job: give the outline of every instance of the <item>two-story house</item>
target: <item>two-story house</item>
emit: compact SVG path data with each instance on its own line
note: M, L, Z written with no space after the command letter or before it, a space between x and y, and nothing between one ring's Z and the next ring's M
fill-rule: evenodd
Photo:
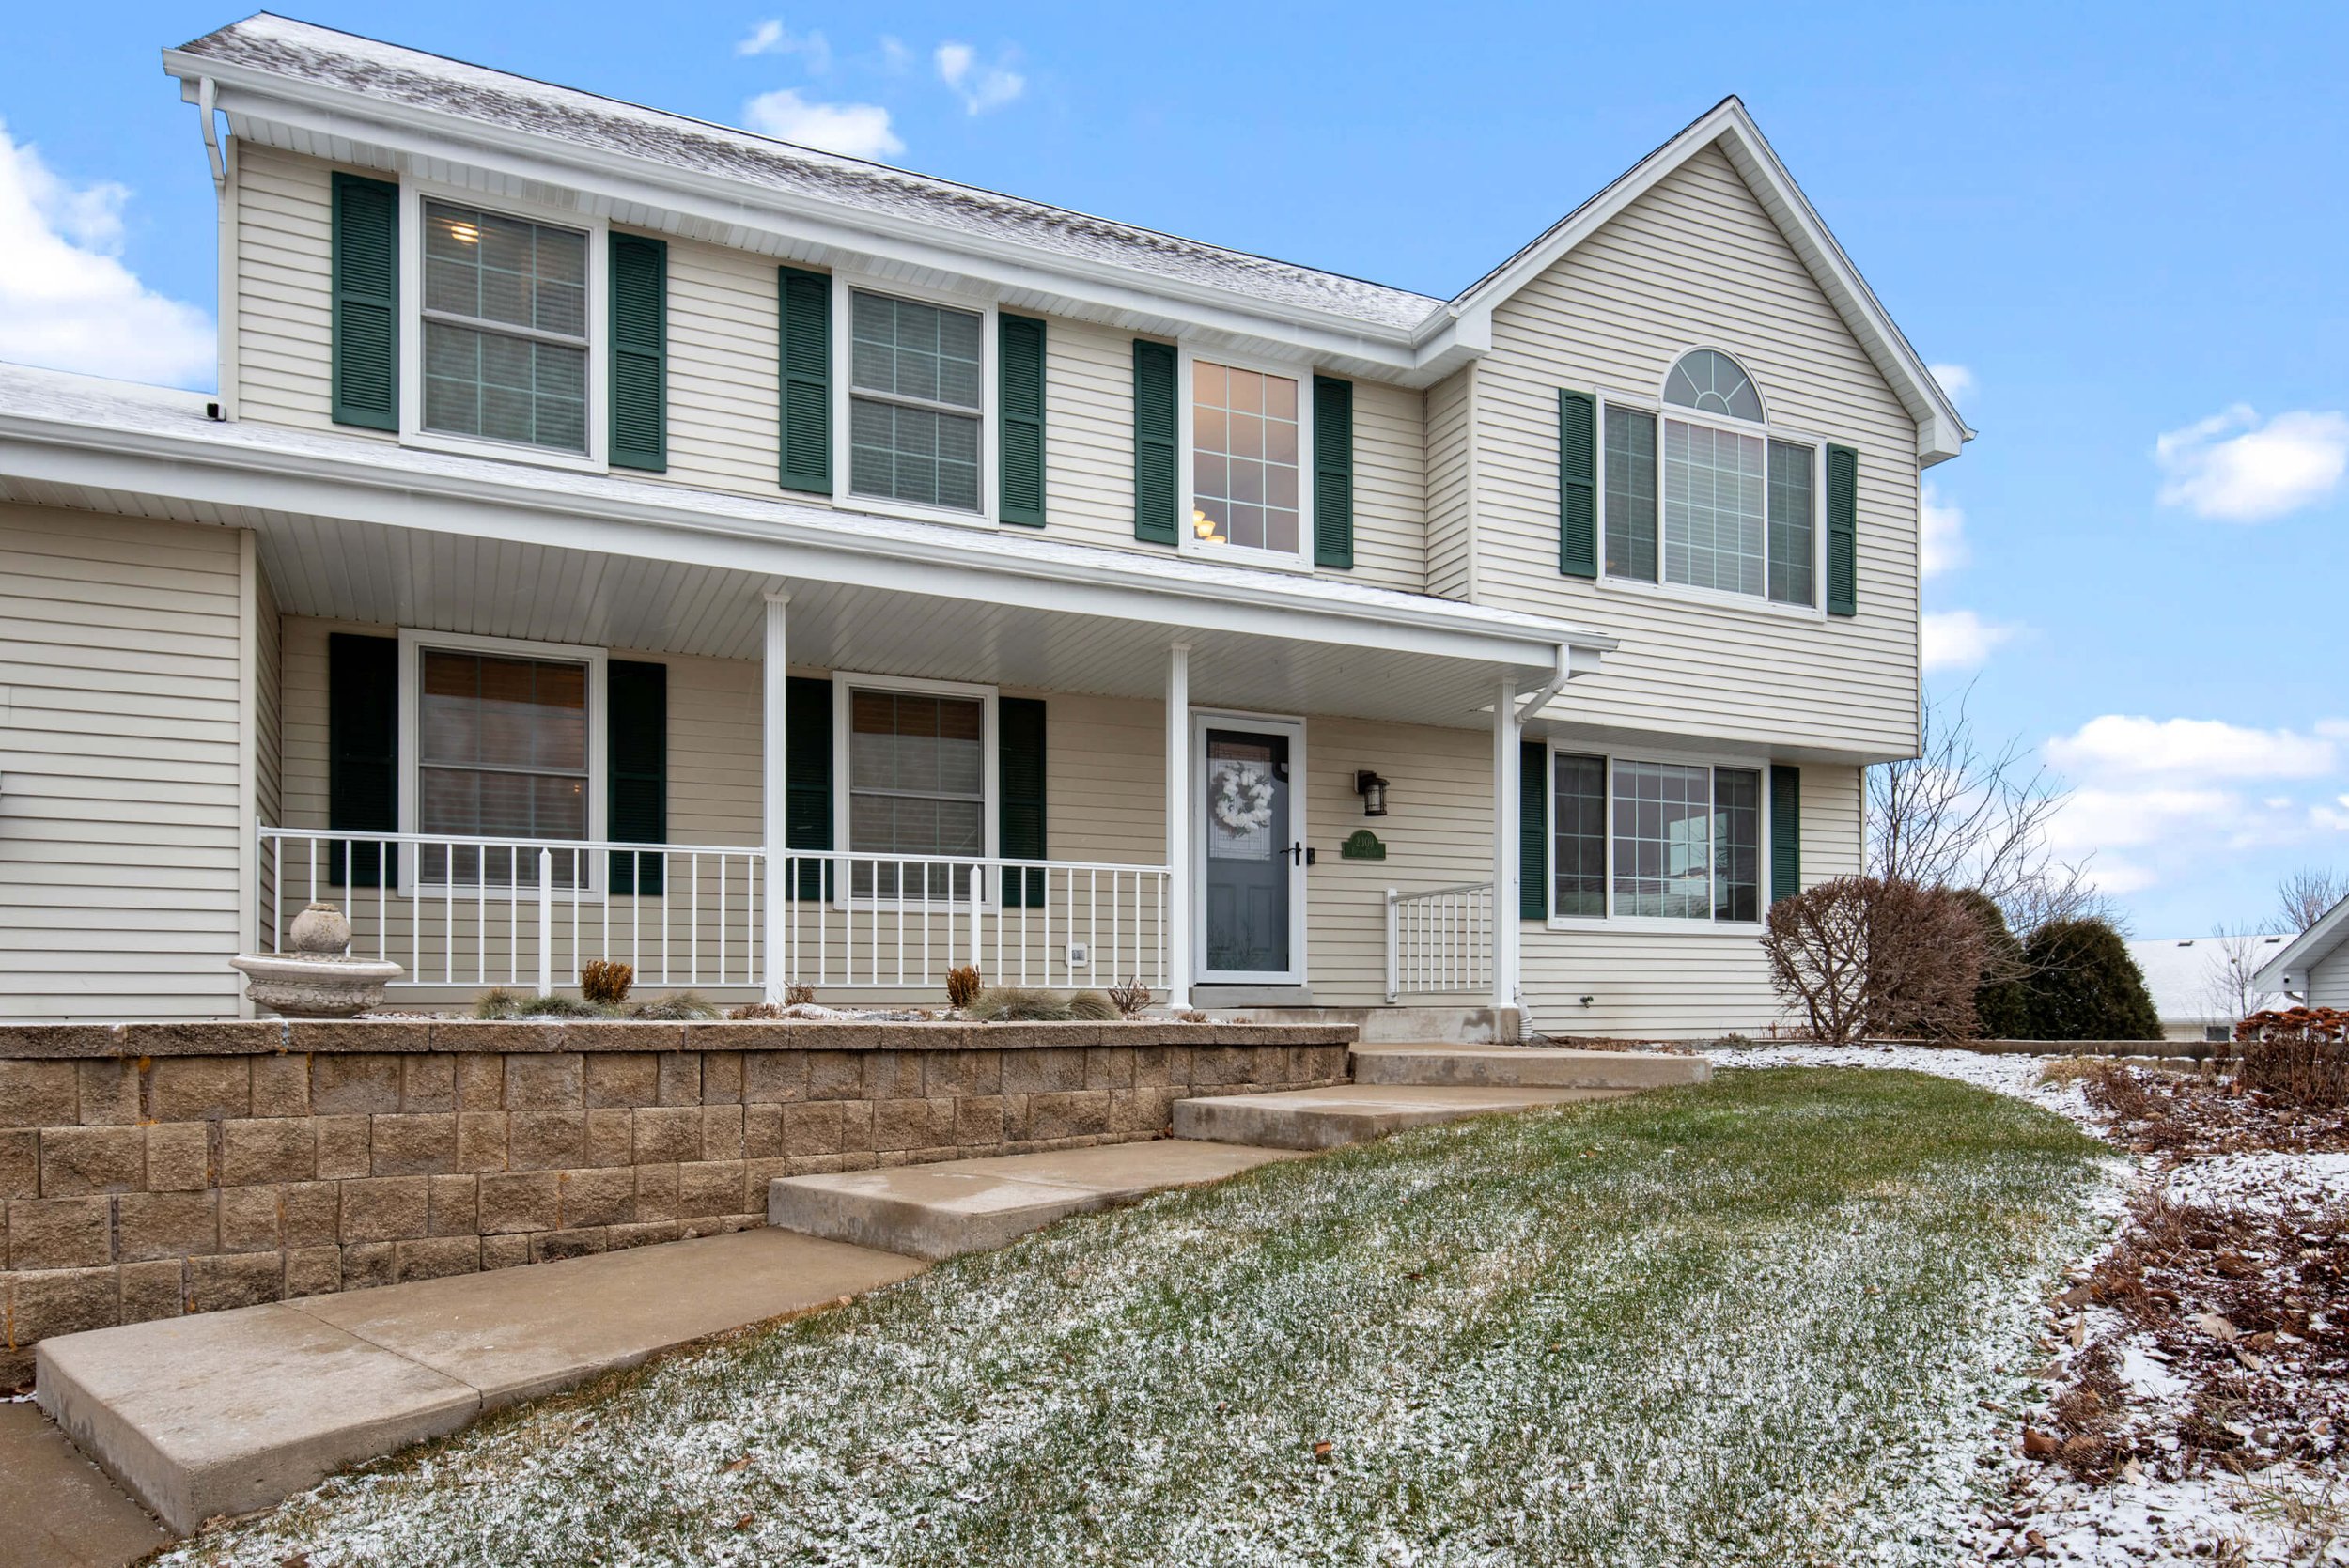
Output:
M243 1004L229 956L272 947L314 897L345 907L359 952L402 964L401 1002L455 1005L486 984L560 988L599 955L714 998L937 999L948 966L1063 988L1140 979L1170 1005L1489 1008L1548 1033L1675 1035L1765 1027L1778 1015L1757 939L1770 899L1860 863L1862 769L1918 745L1920 470L1954 455L1970 433L1736 101L1727 100L1452 300L1389 288L263 15L164 54L199 122L219 198L220 390L215 397L0 368L0 1017L230 1017Z

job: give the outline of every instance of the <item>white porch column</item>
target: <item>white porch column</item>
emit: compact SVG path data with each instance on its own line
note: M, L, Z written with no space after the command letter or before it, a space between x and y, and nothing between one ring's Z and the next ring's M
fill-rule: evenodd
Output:
M1515 677L1503 676L1500 683L1494 711L1494 770L1493 903L1492 1006L1502 1009L1516 1004L1517 992L1519 929L1519 870L1517 846L1519 810L1518 725Z
M788 977L786 971L786 939L788 913L788 894L784 859L787 839L787 784L786 772L786 731L787 679L786 615L789 594L775 590L766 595L763 678L762 762L763 928L761 932L765 1001L781 1005Z
M1190 834L1189 644L1171 644L1166 691L1166 862L1170 872L1166 903L1168 971L1167 1005L1179 1012L1189 1006L1192 964L1191 944L1192 929L1190 838Z

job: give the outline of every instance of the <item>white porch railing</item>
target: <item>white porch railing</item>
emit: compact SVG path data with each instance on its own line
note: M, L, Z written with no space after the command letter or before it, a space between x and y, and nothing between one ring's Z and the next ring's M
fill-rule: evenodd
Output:
M1488 882L1460 884L1406 893L1392 888L1386 891L1386 1000L1392 1004L1406 996L1492 992L1495 935L1493 917L1494 887Z
M574 983L585 963L604 958L630 963L645 987L767 987L767 954L776 955L778 986L935 991L951 967L975 964L989 984L1102 987L1131 979L1163 991L1170 979L1166 868L1117 863L786 851L777 871L785 897L770 922L761 847L501 839L259 827L258 951L282 953L291 921L305 903L326 898L341 906L352 927L351 954L402 964L398 987L528 986L542 995Z
M281 952L292 919L307 902L325 898L340 905L352 928L351 954L400 963L406 971L395 986L526 986L542 995L575 982L583 965L598 958L628 962L647 986L756 986L763 984L759 917L763 851L754 846L497 839L261 827L258 869L262 952Z
M841 852L785 851L781 864L787 901L778 909L780 966L787 982L825 988L913 988L941 986L948 968L974 964L989 984L1094 988L1133 979L1160 991L1168 986L1168 872L1162 867L1106 862L878 856Z

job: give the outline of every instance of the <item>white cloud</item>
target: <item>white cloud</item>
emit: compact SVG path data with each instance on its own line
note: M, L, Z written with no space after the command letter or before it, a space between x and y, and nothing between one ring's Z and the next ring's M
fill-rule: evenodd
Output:
M2118 857L2099 856L2087 863L2084 872L2086 878L2101 893L2108 896L2121 897L2148 888L2158 880L2156 874L2149 868Z
M1964 513L1960 507L1941 495L1930 480L1923 487L1921 507L1921 544L1923 575L1930 577L1966 565L1971 556L1964 535Z
M861 103L825 103L805 101L795 89L780 89L753 98L745 107L745 122L752 130L786 141L859 158L882 158L903 152L904 145L892 129L890 112L883 106Z
M2220 829L2239 819L2244 803L2239 797L2226 790L2162 787L2136 788L2092 785L2077 789L2049 827L2050 846L2066 857L2085 851L2167 844L2186 831Z
M2349 832L2349 792L2336 797L2333 803L2319 803L2310 807L2309 816L2311 827Z
M1927 671L1976 667L1984 661L1992 651L2016 635L2018 628L1986 622L1971 610L1927 613L1922 618L1922 664Z
M2300 411L2280 414L2262 424L2252 408L2238 403L2225 411L2158 438L2154 456L2165 477L2158 498L2165 505L2185 506L2201 516L2234 521L2256 521L2281 515L2324 499L2335 489L2349 468L2349 414Z
M1962 406L1969 400L1976 386L1976 380L1970 369L1960 364L1936 364L1928 366L1929 371L1952 401Z
M893 74L903 74L911 65L913 52L899 39L891 35L882 35L879 41L884 70Z
M791 33L778 19L768 19L757 23L749 35L737 43L734 52L738 57L796 54L803 56L808 71L817 74L827 73L832 66L832 54L826 35L820 30L812 30L802 35Z
M2286 730L2260 730L2215 720L2168 719L2113 714L2094 718L2073 734L2053 738L2045 746L2048 760L2060 768L2089 774L2183 780L2311 778L2327 774L2335 768L2336 750L2330 739Z
M950 41L937 46L934 57L940 78L963 102L967 112L974 116L1005 105L1021 96L1026 85L1024 76L1009 69L1007 54L992 65L979 66L974 49L967 44Z
M212 318L200 307L166 298L147 287L118 256L129 189L112 181L76 187L50 169L32 145L15 141L0 121L0 360L175 385L209 385L217 365Z

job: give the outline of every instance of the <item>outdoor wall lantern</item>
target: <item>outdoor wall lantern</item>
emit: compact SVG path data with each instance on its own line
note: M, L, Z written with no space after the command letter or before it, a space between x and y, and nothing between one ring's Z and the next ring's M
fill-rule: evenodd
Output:
M1387 815L1386 792L1390 782L1369 770L1359 770L1355 775L1354 784L1355 792L1362 797L1364 803L1364 815L1368 817L1381 817Z

